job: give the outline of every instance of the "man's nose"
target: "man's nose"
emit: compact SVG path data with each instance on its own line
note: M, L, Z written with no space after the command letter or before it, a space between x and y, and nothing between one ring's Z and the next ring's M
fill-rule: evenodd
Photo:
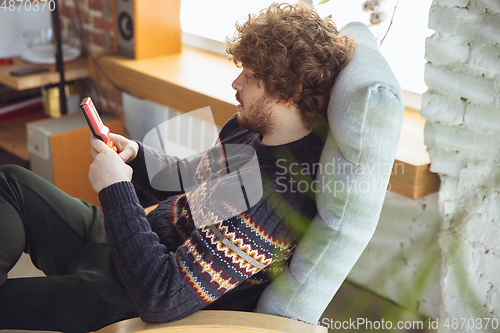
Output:
M232 82L232 88L237 91L241 91L242 89L242 81L241 79L243 75L243 73L239 73L241 74Z

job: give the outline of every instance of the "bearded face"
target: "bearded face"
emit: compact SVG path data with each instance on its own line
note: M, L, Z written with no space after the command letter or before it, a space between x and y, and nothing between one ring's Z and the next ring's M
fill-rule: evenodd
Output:
M237 118L238 124L251 132L263 135L269 134L272 130L274 123L273 115L272 111L273 101L264 93L256 100L244 102L238 93L236 93L236 99L240 104L238 107L239 112Z

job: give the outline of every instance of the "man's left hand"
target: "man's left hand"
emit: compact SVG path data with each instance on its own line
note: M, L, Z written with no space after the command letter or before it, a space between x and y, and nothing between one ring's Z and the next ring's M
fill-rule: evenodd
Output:
M104 188L115 183L123 181L131 181L133 172L132 168L125 163L120 156L103 142L97 138L93 137L90 142L92 146L90 153L94 159L94 160L89 169L89 178L92 188L98 193Z

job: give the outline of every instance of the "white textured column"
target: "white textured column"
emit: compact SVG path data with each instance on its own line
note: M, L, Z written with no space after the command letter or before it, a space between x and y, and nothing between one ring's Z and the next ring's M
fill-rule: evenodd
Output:
M425 139L431 159L431 171L439 173L442 185L439 194L439 208L443 221L439 237L439 242L442 254L440 324L444 323L447 318L500 318L500 2L496 0L434 0L429 15L429 28L435 30L435 34L426 40L426 57L425 80L429 90L424 94L421 114L428 119L425 130ZM483 332L500 330L480 328L475 324L457 328L450 319L448 327L441 325L440 332Z

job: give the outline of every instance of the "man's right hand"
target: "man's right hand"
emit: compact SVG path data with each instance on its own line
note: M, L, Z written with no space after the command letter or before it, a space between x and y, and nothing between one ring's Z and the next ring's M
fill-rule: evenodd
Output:
M120 135L111 133L109 135L115 146L119 155L125 163L128 163L135 159L138 153L139 145L134 141L128 139Z

